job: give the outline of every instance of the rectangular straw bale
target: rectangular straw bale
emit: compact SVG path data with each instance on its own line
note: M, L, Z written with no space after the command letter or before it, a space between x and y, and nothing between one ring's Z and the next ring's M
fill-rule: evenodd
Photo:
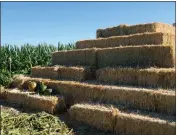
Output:
M45 112L53 114L56 113L58 111L60 111L64 109L65 107L65 102L63 97L47 96L33 95L29 95L27 101L27 107L31 109L42 111L47 111Z
M170 88L175 88L176 84L176 75L175 68L148 68L144 69L136 68L124 68L118 67L116 68L104 68L97 70L96 76L98 81L101 82L112 84L116 84L116 85L120 84L140 86L151 87Z
M130 25L130 26L125 24L121 24L121 25L108 28L104 29L98 29L96 32L97 38L104 38L114 36L118 36L134 34L138 33L153 32L162 32L173 33L174 35L175 31L175 29L172 25L161 23L156 22L152 23L140 24L134 25Z
M148 111L155 111L155 107L154 94L154 90L152 90L141 88L122 87L116 87L116 86L114 87L109 87L105 88L106 92L105 91L105 95L102 99L102 100L108 102L106 103L120 104L125 106L129 108L138 109Z
M166 114L175 116L176 114L176 94L174 92L170 91L166 92L168 91L164 91L162 90L160 91L156 91L154 94L155 101L156 105L156 110L157 112L166 113Z
M31 76L34 77L48 78L53 79L58 79L58 67L56 66L51 67L47 67L35 66L36 67L32 67L31 70Z
M116 122L115 131L117 134L124 135L175 135L176 133L176 124L175 124L171 122L167 122L169 121L153 118L146 116L139 115L135 114L121 113L117 113L116 118Z
M55 65L70 65L74 66L78 65L91 66L95 67L96 63L96 49L92 48L94 49L90 49L76 50L60 51L52 53L52 64Z
M90 125L91 126L95 127L101 130L108 131L112 131L113 133L115 121L115 115L118 110L98 105L80 104L75 104L75 105L71 107L69 111L71 118L75 119L75 120L83 122Z
M15 89L13 90L7 91L7 99L6 97L7 102L14 104L25 106L27 101L27 100L29 94L34 94L31 92L22 92L19 90Z
M138 67L136 66L143 67L155 67L153 66L160 67L166 67L166 68L170 67L174 67L175 63L175 56L173 48L169 46L160 46L156 45L150 46L146 45L148 46L137 46L119 47L111 48L99 49L97 52L97 64L98 68L111 67L116 67L114 66L121 67L119 66L126 67Z
M175 42L175 35L173 34L167 33L155 32L153 33L141 33L130 35L120 36L116 36L107 38L103 38L87 40L83 40L76 42L76 47L77 49L92 48L94 47L99 48L118 47L121 46L133 46L142 45L140 46L147 45L162 45L167 46L165 45L174 46Z
M73 67L59 66L58 71L59 80L60 79L66 79L79 81L83 81L89 79L93 78L92 77L92 75L91 68L89 67Z
M170 107L174 105L174 104L169 104L167 100L163 100L168 97L170 92L173 96L176 93L173 91L168 92L168 91L163 90L163 93L160 93L161 89L158 94L156 92L157 90L141 88L125 87L112 86L104 85L98 85L94 84L82 83L71 81L57 81L46 79L41 79L41 81L45 83L49 88L57 89L61 91L62 93L63 94L71 97L69 102L72 104L86 101L84 102L91 102L89 101L97 102L101 102L115 104L120 104L128 107L131 108L143 110L159 112L165 114L173 114L174 109ZM157 109L160 108L160 103L164 103L168 109L168 113L165 109ZM34 81L36 79L32 78L28 78L30 79ZM164 94L164 92L169 93L165 95ZM159 97L164 97L163 99L159 98ZM158 99L157 96L159 94Z

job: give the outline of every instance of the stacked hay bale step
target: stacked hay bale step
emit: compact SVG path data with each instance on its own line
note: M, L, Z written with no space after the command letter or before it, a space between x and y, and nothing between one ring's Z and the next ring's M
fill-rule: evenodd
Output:
M57 66L47 67L35 66L37 67L32 67L31 72L31 76L33 77L46 78L58 80L59 79L65 79L70 80L83 81L89 79L93 78L92 77L92 75L91 68L89 67L80 67L68 66L70 67L64 66Z
M171 25L160 23L151 23L147 24L142 24L129 26L125 25L121 25L110 28L102 29L97 29L97 39L85 40L78 41L76 44L76 49L97 48L96 55L97 65L96 65L98 69L96 73L96 77L99 82L105 82L109 84L120 85L131 85L147 87L175 88L175 74L176 76L174 65L175 67L175 28Z
M106 85L100 85L92 83L93 84L89 83L70 81L66 81L54 80L38 78L24 77L24 83L27 81L36 81L34 82L42 81L48 88L57 89L61 90L61 94L62 94L66 97L68 96L74 101L70 102L70 106L71 105L75 103L88 102L96 102L112 104L125 106L125 107L134 109L138 109L144 111L159 112L157 113L174 116L176 115L176 104L175 102L176 98L175 91L172 91L160 89L159 90L155 89L151 89L127 87L122 87Z
M13 104L19 105L19 106L24 108L25 109L30 109L38 111L45 111L52 114L60 112L66 109L66 105L65 102L64 97L60 96L56 97L57 96L43 96L37 95L33 92L23 92L18 89L11 89L13 90L8 90L6 94L6 98L5 99L8 103Z
M69 111L72 118L85 123L102 130L107 131L115 132L116 134L127 135L175 135L176 133L176 124L174 121L170 121L166 119L163 120L155 117L145 116L141 114L133 113L129 113L123 112L116 108L104 106L102 105L82 104L77 104L73 106L72 106Z
M97 31L97 39L92 40L78 41L76 44L76 50L64 51L60 51L52 53L52 67L32 67L32 76L20 78L24 84L29 81L33 81L37 82L42 81L49 88L60 90L61 94L66 97L66 103L72 105L76 103L89 102L116 105L119 109L115 109L104 106L86 105L74 105L70 110L71 117L84 122L100 129L126 135L134 134L138 135L168 135L166 134L175 135L175 124L159 116L176 116L176 95L174 90L175 86L175 28L170 25L159 23L152 23L150 24L146 24L131 26L120 25L120 26ZM147 111L150 113L156 113L159 117L157 120L152 116L146 117L143 112ZM142 112L140 113L129 114L127 111L120 111L122 107L128 110L138 110ZM108 85L108 84L121 85L133 85L137 87L127 86L118 86ZM162 89L152 88L143 88L138 86L149 87L157 87ZM91 78L96 80L95 81L89 82L85 81ZM100 82L109 83L104 85L98 84ZM176 122L174 118L172 122Z
M163 23L155 22L153 23L140 24L134 25L125 25L125 24L108 28L104 29L98 29L96 33L97 33L97 38L102 38L114 36L118 36L134 34L138 33L153 32L160 32L175 33L175 30L172 25L167 24Z
M119 85L129 85L147 87L156 87L168 89L174 89L176 86L176 79L175 68L147 68L143 69L139 68L124 68L118 67L120 68L104 68L97 70L96 74L97 78L98 81L110 84Z

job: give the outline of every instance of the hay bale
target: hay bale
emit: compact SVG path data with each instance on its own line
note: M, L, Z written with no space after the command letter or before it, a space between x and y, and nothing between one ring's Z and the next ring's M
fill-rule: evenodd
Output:
M97 50L97 64L98 68L111 67L116 67L114 66L120 67L118 66L126 67L124 66L131 67L138 67L136 66L143 67L155 67L153 66L160 67L166 67L166 68L175 66L175 56L173 48L169 46L160 46L156 45L150 46L146 45L148 46L133 46L123 47L109 48L101 49Z
M92 77L92 75L91 68L89 67L73 67L59 66L58 71L59 80L60 79L66 79L70 80L83 81L89 79L93 78Z
M158 113L169 114L173 114L174 110L173 111L173 106L175 102L171 103L168 101L157 97L158 94L160 98L161 97L166 96L163 98L167 98L171 92L171 96L175 97L175 92L173 91L164 91L164 89L162 94L160 89L159 94L156 93L157 90L141 88L125 87L98 85L94 84L82 83L71 81L58 81L47 79L40 79L40 82L41 81L50 88L60 90L64 96L68 96L69 95L69 105L71 105L75 103L86 102L101 102L115 104L120 104L128 107L131 108L149 111L160 112ZM158 109L161 102L162 103L164 102L169 111L167 112L168 111L163 111L163 107L162 109ZM27 78L30 80L34 81L38 81L39 79L37 78ZM165 92L168 94L164 95L164 93ZM157 106L158 102L160 104ZM165 106L164 109L165 110Z
M75 119L75 120L83 122L90 125L91 126L95 127L101 130L108 131L112 131L113 133L115 121L115 115L118 110L117 109L109 108L102 106L98 105L80 104L75 104L75 105L71 107L69 111L71 118Z
M117 36L106 38L93 39L89 40L85 40L77 41L76 43L76 47L77 49L94 48L92 47L101 48L115 47L124 46L133 46L142 45L140 46L147 45L162 45L166 46L167 45L174 46L175 44L175 35L173 34L167 33L156 32L152 33L140 33L131 35L121 36Z
M82 66L80 65L95 67L96 63L96 49L92 48L94 49L90 49L76 50L60 51L52 53L52 64L55 65L70 65L74 66L78 65Z
M35 93L31 92L22 92L18 89L13 89L8 91L7 90L7 94L6 98L7 102L11 103L12 104L16 104L21 106L25 106L27 102L28 95L33 94Z
M162 32L173 33L174 35L175 31L175 29L172 25L161 23L156 22L152 23L143 24L131 25L121 25L108 28L104 29L98 29L96 32L97 38L104 38L114 36L128 35L133 34L139 33L152 32Z
M32 67L31 70L31 76L34 77L51 78L49 79L58 79L58 66L51 67L47 67L35 66L36 67Z
M134 135L175 135L176 133L176 124L170 123L167 121L159 119L157 119L145 116L133 114L119 113L117 113L116 117L116 121L115 130L116 134Z
M105 87L106 93L105 91L105 96L101 99L105 102L113 104L118 104L128 107L126 108L138 109L148 111L155 111L156 108L154 98L154 91L149 89L138 88L124 87Z
M47 96L33 95L29 95L27 99L27 107L31 109L42 111L47 111L45 112L53 114L59 111L63 111L65 108L65 102L63 97Z
M169 91L165 91L161 90L162 91L157 91L154 93L154 97L156 105L156 111L161 113L175 116L176 114L176 94L173 92Z
M118 67L116 68L104 68L97 70L96 76L98 81L101 82L118 85L119 84L127 85L131 85L147 87L152 87L169 88L175 88L176 83L176 79L175 74L176 76L175 68L148 68L144 69L136 68L126 68Z

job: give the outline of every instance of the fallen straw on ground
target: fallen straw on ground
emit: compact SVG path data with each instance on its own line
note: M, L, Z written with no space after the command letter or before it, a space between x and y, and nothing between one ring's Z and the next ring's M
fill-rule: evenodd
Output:
M66 123L61 122L60 119L52 115L48 114L44 112L28 114L26 113L20 113L19 115L15 115L7 111L3 110L1 110L1 135L50 135L73 135L73 132L64 124Z

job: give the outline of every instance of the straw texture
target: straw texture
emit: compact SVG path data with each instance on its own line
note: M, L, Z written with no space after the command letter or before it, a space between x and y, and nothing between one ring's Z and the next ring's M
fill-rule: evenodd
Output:
M81 104L77 104L73 106L72 106L69 111L70 115L72 118L90 125L97 128L101 130L108 131L112 131L112 133L114 129L115 119L116 112L119 110L115 109L107 108L103 106L97 105Z
M59 80L60 79L66 79L70 80L83 81L89 79L93 78L92 77L92 75L91 68L89 67L73 67L59 66L58 71Z
M119 113L116 116L116 121L115 132L120 135L175 135L176 133L176 124L172 123L170 123L167 121L153 118L140 115L133 114Z
M31 109L42 111L45 111L52 114L56 113L58 111L64 110L66 108L64 99L63 97L47 96L31 95L29 95L27 101L27 107Z
M7 102L14 104L20 105L21 106L25 106L26 104L26 100L27 102L28 95L33 94L35 93L31 92L21 92L21 91L17 89L15 89L7 91L7 95L6 98Z
M27 79L35 81L41 81L45 83L49 88L58 89L66 96L70 96L70 99L72 99L72 101L70 101L71 105L74 103L84 102L88 102L92 101L108 103L119 104L126 106L130 108L138 109L143 110L159 112L165 114L174 114L174 106L177 104L172 100L171 102L171 99L175 99L175 92L173 91L158 90L158 95L156 92L157 90L140 88L124 87L110 86L82 83L71 81L56 81L47 79L29 78ZM160 107L160 103L162 103L167 105L164 107ZM170 96L171 97L170 101L164 100L164 99L169 97Z
M104 38L114 36L128 35L133 34L139 33L152 32L160 32L175 33L175 29L172 25L156 22L152 23L142 24L132 25L129 26L125 24L121 24L121 25L108 28L104 29L98 29L96 32L97 38Z
M170 88L175 88L176 86L176 75L175 68L148 68L144 69L134 68L124 68L119 67L115 68L105 68L97 70L96 76L98 81L101 82L119 85L117 84L130 85L140 86L151 87Z
M91 66L95 67L96 63L96 49L84 49L82 50L75 50L61 51L52 53L52 64L55 65L70 65L74 66L78 65Z
M174 50L172 47L168 46L162 46L154 45L152 46L137 46L121 47L111 48L99 49L97 52L97 64L98 68L121 66L123 67L127 66L128 67L138 67L136 66L143 67L155 67L153 66L160 67L174 67L175 65L175 55Z
M76 47L77 49L94 48L92 47L101 48L115 47L124 46L133 46L142 45L140 46L147 45L162 45L167 46L165 45L173 46L175 43L175 36L174 34L166 33L156 32L152 32L154 33L140 33L131 35L121 36L115 36L107 38L103 38L87 40L83 40L76 42Z
M85 123L102 130L107 131L111 131L119 135L175 135L176 129L176 125L174 122L170 122L166 120L162 120L160 119L142 115L141 114L131 113L127 113L119 111L117 108L102 106L104 105L84 104L75 104L77 105L73 105L69 111L72 118Z
M58 79L58 67L57 66L53 67L47 67L35 66L37 67L32 67L31 70L31 76L34 77L51 78L49 79Z

